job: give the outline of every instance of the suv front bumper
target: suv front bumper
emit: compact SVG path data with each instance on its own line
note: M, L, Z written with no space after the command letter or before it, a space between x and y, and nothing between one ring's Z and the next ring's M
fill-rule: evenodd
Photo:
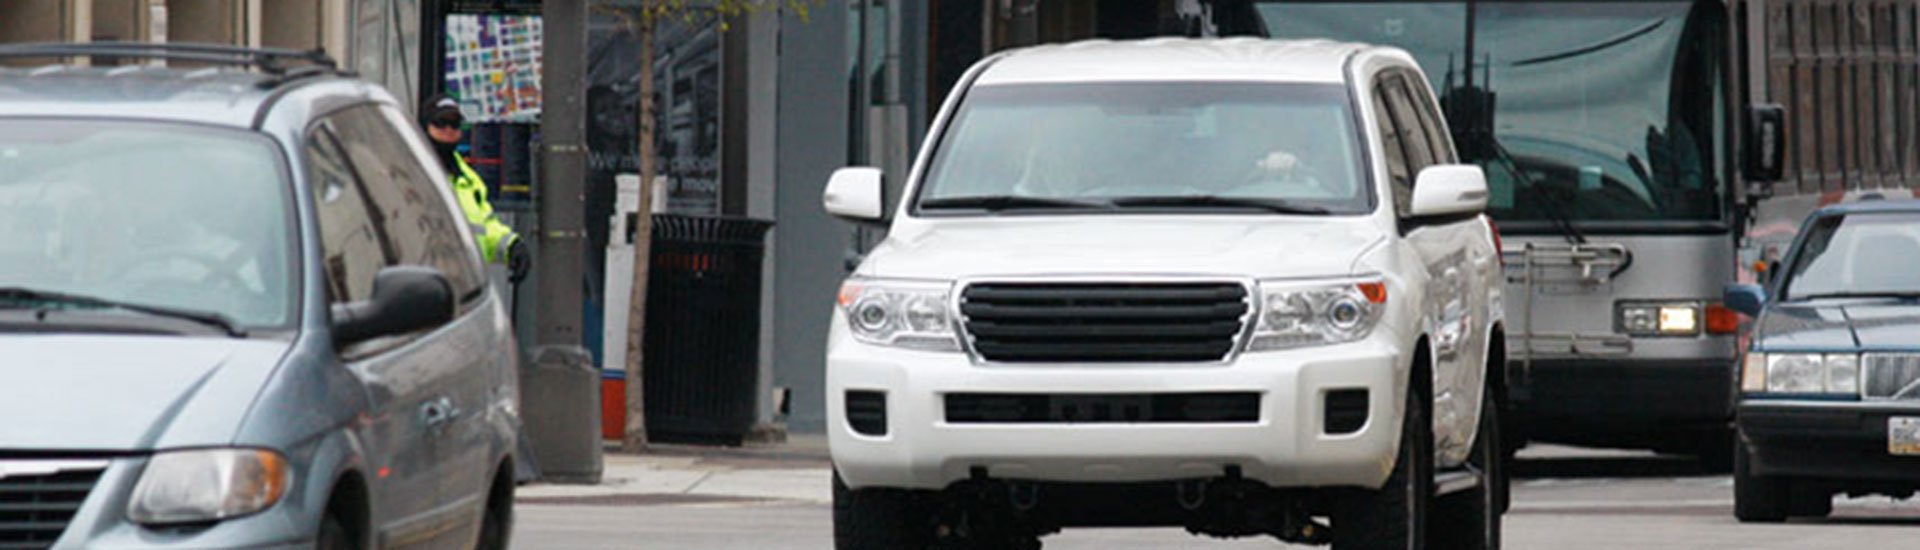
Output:
M1080 364L975 364L967 354L926 352L868 346L854 342L836 327L828 359L828 432L834 464L849 487L940 489L971 477L977 467L997 479L1094 483L1159 481L1218 477L1235 465L1245 477L1275 487L1380 486L1393 466L1402 416L1406 360L1385 329L1362 342L1286 351L1247 353L1224 365ZM948 394L981 392L1013 394L1157 394L1191 392L1253 392L1261 395L1257 420L1238 423L952 423L946 418L945 399ZM1366 420L1358 430L1333 436L1325 433L1325 396L1333 390L1366 389ZM885 393L885 434L859 434L848 422L846 395L850 391L875 391Z

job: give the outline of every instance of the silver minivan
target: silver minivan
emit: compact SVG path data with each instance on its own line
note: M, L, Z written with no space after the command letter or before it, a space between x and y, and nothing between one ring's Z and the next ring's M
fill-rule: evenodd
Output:
M393 98L378 87L333 71L331 60L307 51L110 44L0 46L0 57L91 56L97 64L140 57L194 62L195 68L54 66L0 70L0 549L85 548L506 548L511 521L517 405L515 344L501 300L489 287L478 250L429 147Z

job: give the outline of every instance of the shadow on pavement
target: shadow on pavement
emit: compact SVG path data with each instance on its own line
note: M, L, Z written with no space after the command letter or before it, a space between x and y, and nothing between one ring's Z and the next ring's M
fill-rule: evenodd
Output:
M1510 471L1514 477L1523 479L1554 478L1585 479L1590 478L1646 478L1703 476L1724 475L1729 472L1711 470L1705 467L1694 456L1652 455L1648 456L1613 456L1599 457L1577 456L1540 458L1522 457L1516 460Z

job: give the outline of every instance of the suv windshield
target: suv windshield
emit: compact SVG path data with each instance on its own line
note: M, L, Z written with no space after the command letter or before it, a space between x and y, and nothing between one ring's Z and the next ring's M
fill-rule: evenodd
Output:
M1830 216L1815 220L1806 230L1804 241L1788 273L1788 280L1782 300L1828 297L1920 296L1920 248L1920 213L1858 213L1844 216Z
M956 119L940 143L915 205L917 211L970 212L1030 209L1057 212L1213 211L1292 214L1361 213L1371 210L1372 196L1363 178L1349 99L1343 86L1333 84L1143 83L993 85L970 90Z
M178 124L37 119L0 120L0 288L10 289L0 307L108 309L117 302L129 314L145 307L211 314L247 327L288 325L292 308L289 188L279 154L267 138L249 133Z
M1462 156L1488 167L1491 214L1509 230L1561 216L1583 222L1711 222L1721 218L1723 205L1717 144L1722 132L1719 62L1714 53L1721 28L1707 7L1685 2L1402 2L1260 2L1257 9L1269 37L1330 38L1393 45L1407 50L1421 63L1448 112Z

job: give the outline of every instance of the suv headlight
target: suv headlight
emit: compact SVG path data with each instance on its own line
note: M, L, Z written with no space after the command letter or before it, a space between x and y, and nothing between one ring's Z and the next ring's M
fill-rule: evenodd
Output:
M1768 353L1749 352L1742 369L1742 391L1793 394L1855 394L1859 393L1860 360L1858 354Z
M150 458L134 490L128 512L131 521L148 525L217 521L256 513L271 507L286 494L292 479L286 460L276 452L259 449L205 449L159 453Z
M1348 280L1335 281L1276 280L1259 282L1260 306L1255 329L1247 351L1265 351L1350 342L1365 338L1378 323L1387 300L1386 286L1377 279Z
M853 277L843 283L836 301L844 314L851 334L859 341L868 344L929 351L959 351L960 347L950 306L952 284L947 282L893 280Z

